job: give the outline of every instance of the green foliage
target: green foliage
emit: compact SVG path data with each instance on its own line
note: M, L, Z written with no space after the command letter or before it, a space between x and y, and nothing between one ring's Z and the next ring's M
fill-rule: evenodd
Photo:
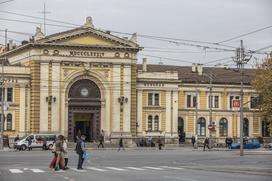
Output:
M263 64L258 65L256 72L256 77L254 81L253 82L253 86L258 93L263 97L263 102L260 106L262 114L262 116L266 118L270 123L270 131L272 131L272 57L266 59L261 63Z

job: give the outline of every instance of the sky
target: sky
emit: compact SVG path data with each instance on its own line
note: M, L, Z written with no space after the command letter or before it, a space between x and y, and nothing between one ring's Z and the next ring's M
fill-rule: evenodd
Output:
M249 50L255 50L272 45L272 27L266 29L252 34L223 43L225 46L218 46L214 44L264 27L272 26L272 0L15 0L5 3L1 3L8 0L0 0L0 44L4 44L4 29L11 31L23 32L29 34L34 34L37 26L43 26L43 20L24 17L4 12L5 11L44 18L42 13L44 4L46 4L47 18L71 23L79 26L83 25L86 17L91 15L95 27L104 30L116 31L126 33L138 33L138 44L144 48L138 55L138 63L142 62L141 58L146 57L149 63L157 64L159 63L184 66L185 65L189 66L193 63L200 63L206 66L234 66L235 64L232 59L235 55L235 48L240 46L240 39L244 41L245 48ZM266 56L265 53L272 51L272 47L261 51L261 54L254 54L247 66L250 67L254 66L256 62L260 62ZM46 30L47 35L70 29L73 27L51 26L47 25ZM146 35L179 39L194 40L190 41L172 40L160 41L144 37L140 35ZM8 38L20 41L29 38L29 35L22 35L9 33ZM37 23L28 23L9 21L11 20L19 20L37 22ZM47 21L48 24L56 24L64 26L72 26L53 22ZM130 36L125 34L116 34L119 36ZM202 41L210 43L204 45ZM212 48L222 48L220 50Z

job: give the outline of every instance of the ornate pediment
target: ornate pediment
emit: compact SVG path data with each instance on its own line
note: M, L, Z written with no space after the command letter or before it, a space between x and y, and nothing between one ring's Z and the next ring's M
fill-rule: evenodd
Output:
M136 34L132 35L131 39L121 38L111 34L109 31L104 32L95 28L90 17L87 17L86 21L84 25L78 28L63 32L47 36L41 39L39 39L34 43L50 43L68 45L83 45L88 46L88 45L92 46L96 45L101 46L107 46L130 47L135 48L139 47L137 43L136 42Z

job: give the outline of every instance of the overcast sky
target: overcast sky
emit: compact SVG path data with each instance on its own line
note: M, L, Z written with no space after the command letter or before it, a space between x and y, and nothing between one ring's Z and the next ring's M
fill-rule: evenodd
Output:
M40 12L43 11L43 4L46 3L46 8L50 13L47 18L68 22L80 25L84 23L86 16L92 16L96 28L132 33L135 32L142 34L200 41L214 42L218 42L265 27L272 25L272 0L16 0L6 3L0 4L0 11L7 11L39 17L44 17ZM212 49L207 49L173 43L152 40L139 37L138 41L141 46L146 47L139 55L139 64L143 55L156 56L154 57L148 57L148 63L157 63L160 61L165 64L184 65L191 65L187 62L203 63L223 58L234 56L234 52L219 51ZM0 12L0 30L7 28L9 30L30 33L34 33L36 27L44 21ZM242 38L247 49L254 50L268 46L272 44L272 28L243 37ZM47 35L69 29L64 27L46 26L47 31ZM9 37L19 41L29 38L24 35L10 34ZM11 19L41 22L37 24L24 23L8 21L2 19ZM240 42L239 38L225 43L227 45L238 47ZM213 66L218 63L232 65L231 58L226 60L218 61L208 65ZM4 44L4 32L0 31L0 43ZM266 55L254 55L256 58L260 59ZM271 47L263 51L272 51ZM211 44L205 46L217 47ZM232 49L234 48L222 47L220 48ZM53 24L59 24L52 22L47 22ZM252 59L251 64L255 63ZM2 2L7 0L0 0Z

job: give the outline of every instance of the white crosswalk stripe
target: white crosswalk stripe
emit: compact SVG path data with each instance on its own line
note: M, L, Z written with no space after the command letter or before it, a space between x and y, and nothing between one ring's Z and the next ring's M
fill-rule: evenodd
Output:
M159 167L151 166L147 166L139 167L133 166L121 167L105 166L102 166L98 167L86 167L86 169L80 170L79 170L75 168L70 168L70 170L77 172L86 172L95 171L99 172L118 171L143 171L152 170L156 171L167 170L183 170L184 168L176 166L157 166ZM36 173L44 173L49 171L50 170L46 170L37 168L24 168L20 169L12 168L14 169L9 169L10 172L14 174L27 173L31 172ZM64 170L60 170L56 172L69 172L69 170L63 171Z
M37 173L44 173L44 171L39 169L30 169L32 172Z
M22 173L24 172L19 169L10 169L8 170L12 173Z
M69 168L72 170L78 172L86 172L86 170L80 170L76 168Z
M143 171L147 169L145 169L136 167L125 167L125 168L139 171Z
M99 171L102 172L107 171L107 170L99 168L93 167L85 167L89 170Z
M105 168L118 171L126 171L126 170L122 168L110 167L105 167Z
M163 168L170 169L179 170L183 170L184 168L177 167L165 166L160 166Z
M146 166L142 168L144 168L154 170L165 170L163 168L153 167Z

